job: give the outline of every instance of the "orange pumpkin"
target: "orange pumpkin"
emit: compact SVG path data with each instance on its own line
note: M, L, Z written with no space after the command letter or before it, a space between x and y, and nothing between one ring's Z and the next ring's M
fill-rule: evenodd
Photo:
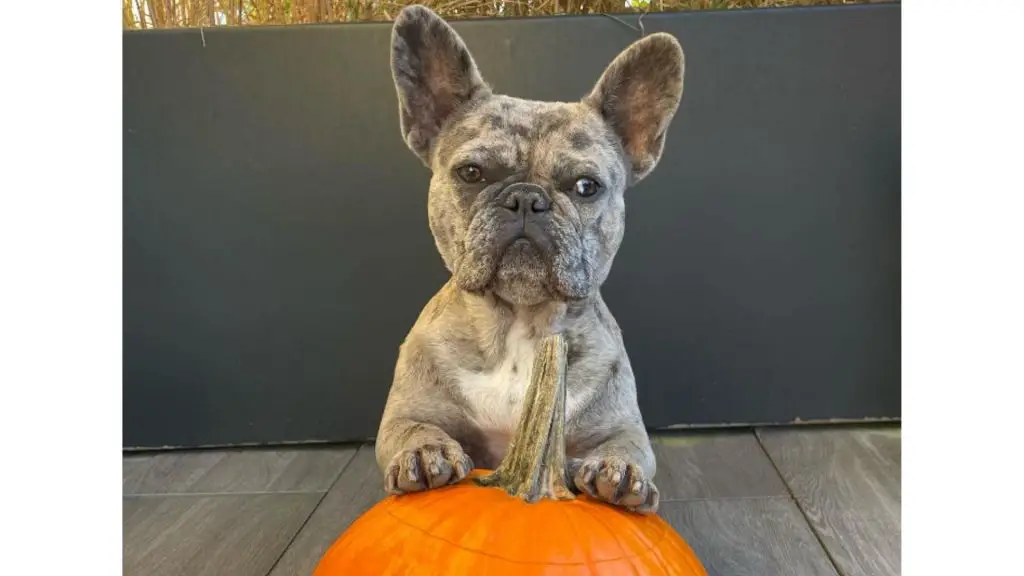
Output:
M573 496L567 488L562 430L564 423L564 343L558 335L546 339L537 361L518 430L507 455L496 472L475 470L459 484L418 493L386 498L354 522L327 551L312 576L456 575L583 575L706 576L706 572L686 542L659 516L633 513L583 496Z

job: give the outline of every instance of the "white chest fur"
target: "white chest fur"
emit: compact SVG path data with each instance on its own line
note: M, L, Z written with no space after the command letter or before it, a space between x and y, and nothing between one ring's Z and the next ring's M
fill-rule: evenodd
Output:
M532 374L537 340L528 337L528 327L517 321L510 328L506 341L504 358L492 370L484 372L463 371L458 378L459 388L468 405L471 419L487 438L490 451L498 457L503 454L510 438L515 431ZM567 416L574 413L575 406L573 394L567 394Z
M479 428L487 431L511 433L515 429L525 393L529 385L533 367L536 341L528 337L527 327L517 322L511 326L506 340L504 357L500 363L490 371L482 372L463 372L459 379L459 386L469 405L472 418Z

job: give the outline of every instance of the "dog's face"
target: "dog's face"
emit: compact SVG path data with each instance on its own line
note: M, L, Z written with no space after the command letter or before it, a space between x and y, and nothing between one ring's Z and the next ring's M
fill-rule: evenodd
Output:
M463 42L443 20L426 8L415 6L404 9L394 24L392 66L399 97L402 131L408 145L433 171L429 194L429 223L440 253L460 288L476 292L489 290L513 304L530 305L549 300L575 300L589 297L606 279L624 232L624 191L652 171L662 152L666 130L678 106L683 86L683 53L673 37L662 34L649 35L623 52L608 68L591 93L580 102L562 103L529 101L491 93Z

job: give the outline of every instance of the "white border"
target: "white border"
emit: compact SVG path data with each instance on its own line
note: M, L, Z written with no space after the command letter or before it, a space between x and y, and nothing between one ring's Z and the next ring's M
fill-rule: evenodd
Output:
M51 2L11 4L0 40L0 72L3 76L0 170L0 424L3 470L0 474L1 516L9 534L4 540L4 574L71 573L120 574L121 238L121 23L118 2Z
M904 402L903 574L1003 574L1013 570L1022 513L1016 461L1023 445L1015 436L1021 405L1024 305L1022 145L1024 1L907 0L904 4L903 368ZM4 79L0 166L0 434L4 449L0 489L5 496L2 517L16 537L5 549L5 570L13 574L82 570L110 575L118 570L120 533L121 277L121 34L118 4L48 3L44 18L19 13L0 36L0 58Z
M1019 551L1022 513L1018 459L1024 447L1015 435L1022 408L1024 341L1024 242L1024 185L1022 181L1024 70L1024 2L1013 0L977 2L936 0L908 0L903 4L903 449L903 574L1009 574Z

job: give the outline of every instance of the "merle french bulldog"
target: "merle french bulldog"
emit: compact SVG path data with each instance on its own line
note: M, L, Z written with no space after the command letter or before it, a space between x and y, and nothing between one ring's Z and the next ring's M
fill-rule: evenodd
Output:
M376 442L376 456L390 494L400 494L443 486L461 480L472 467L495 468L509 445L531 376L536 345L546 334L561 333L568 343L566 418L565 430L569 472L577 490L637 512L656 512L660 495L652 482L656 460L638 407L634 377L620 332L600 293L624 234L624 192L652 172L662 153L667 131L683 92L684 54L677 40L665 33L650 34L631 45L612 62L590 93L575 103L531 101L494 93L484 81L464 42L444 20L424 6L409 6L398 15L392 34L392 71L397 90L402 134L410 149L432 170L428 206L429 226L451 278L428 303L402 345Z

